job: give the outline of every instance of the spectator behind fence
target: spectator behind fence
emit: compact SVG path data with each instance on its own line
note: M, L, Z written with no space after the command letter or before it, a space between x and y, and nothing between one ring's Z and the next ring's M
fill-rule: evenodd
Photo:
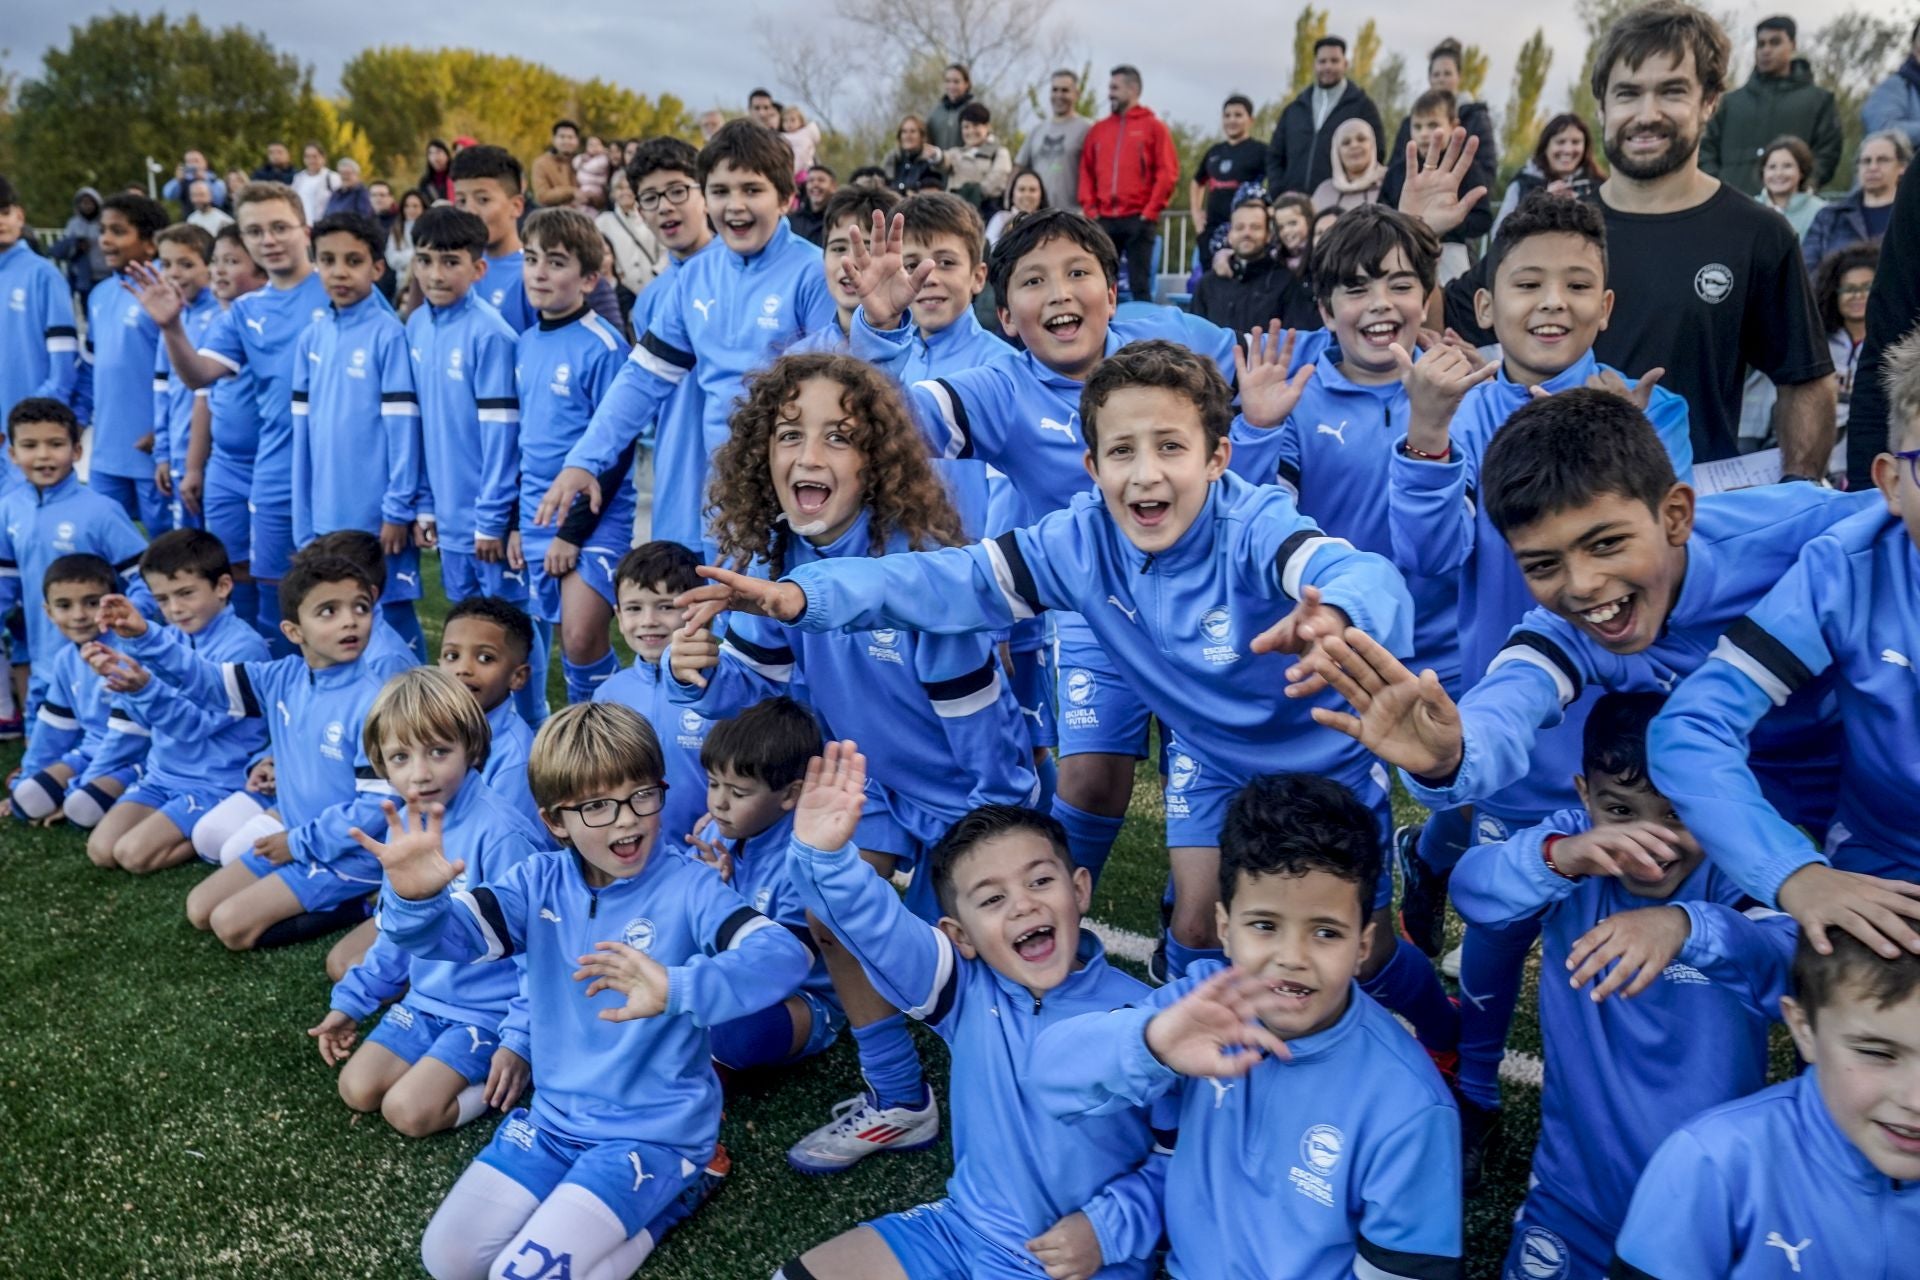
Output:
M1049 85L1050 116L1028 133L1015 157L1015 165L1034 170L1053 206L1079 213L1078 180L1080 159L1092 121L1077 110L1080 87L1078 76L1072 71L1062 69L1052 72Z
M1887 232L1899 183L1913 157L1913 148L1903 134L1891 130L1869 135L1862 141L1856 157L1857 185L1846 196L1827 205L1813 219L1803 238L1802 253L1810 272L1826 256L1848 245L1865 241L1879 242Z
M1347 44L1340 36L1323 36L1314 45L1314 81L1284 108L1269 145L1266 167L1266 188L1276 196L1290 192L1311 193L1333 176L1332 148L1334 132L1348 119L1363 119L1371 127L1376 143L1376 159L1383 159L1384 130L1379 110L1365 91L1348 79Z
M1170 130L1150 109L1140 104L1141 78L1137 67L1122 63L1110 72L1109 99L1112 114L1093 125L1084 144L1078 181L1080 202L1087 216L1097 221L1107 233L1126 268L1127 291L1135 301L1152 301L1154 293L1154 250L1159 216L1168 204L1179 176L1179 164Z
M965 64L951 63L943 70L943 96L926 115L926 131L928 140L943 151L961 146L963 142L960 118L962 110L974 100L970 70Z
M1920 21L1916 21L1910 36L1909 53L1896 70L1874 88L1862 108L1862 123L1867 133L1894 130L1903 134L1911 146L1920 147Z
M1221 111L1224 140L1209 147L1189 182L1188 206L1193 215L1195 240L1202 240L1229 220L1242 184L1260 181L1265 167L1265 145L1251 136L1254 113L1253 104L1246 95L1235 93L1226 99Z
M362 172L359 163L348 156L339 161L336 172L338 184L326 202L326 215L351 214L378 221L370 190L362 180Z
M1804 237L1814 218L1827 204L1814 190L1814 157L1806 143L1796 136L1782 136L1767 147L1761 166L1763 188L1756 200L1775 209L1783 215L1793 227L1797 236Z
M1554 195L1588 196L1605 178L1595 156L1590 128L1582 116L1569 112L1554 116L1542 130L1532 154L1522 169L1508 185L1499 210L1492 225L1496 233L1501 222L1533 191L1543 189Z
M1843 147L1842 128L1832 93L1814 83L1811 64L1796 55L1797 23L1789 16L1772 16L1757 25L1754 68L1746 83L1725 96L1706 128L1700 147L1700 168L1750 196L1762 192L1762 169L1772 141L1784 135L1805 140L1815 157L1813 190L1826 186L1836 175Z

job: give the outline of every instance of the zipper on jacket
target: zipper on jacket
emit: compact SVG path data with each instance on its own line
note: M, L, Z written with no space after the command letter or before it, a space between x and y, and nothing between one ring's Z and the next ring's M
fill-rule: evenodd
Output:
M597 912L599 896L599 890L590 887L590 898L589 919L597 918Z

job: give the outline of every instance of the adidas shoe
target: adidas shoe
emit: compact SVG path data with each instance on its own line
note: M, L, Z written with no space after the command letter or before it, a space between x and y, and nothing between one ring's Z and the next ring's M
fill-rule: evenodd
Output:
M1402 893L1398 921L1401 935L1431 959L1442 951L1450 872L1435 870L1423 862L1418 854L1418 844L1424 828L1423 824L1400 827L1394 834L1393 849L1402 884Z
M834 1105L832 1120L795 1144L786 1155L790 1165L803 1174L824 1175L842 1172L868 1156L880 1152L910 1152L928 1148L936 1142L939 1131L938 1108L929 1088L920 1107L882 1107L876 1095L870 1090Z

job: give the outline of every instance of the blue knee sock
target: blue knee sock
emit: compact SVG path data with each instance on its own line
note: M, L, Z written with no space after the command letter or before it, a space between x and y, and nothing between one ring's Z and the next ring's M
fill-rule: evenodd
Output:
M1051 750L1041 754L1040 761L1035 770L1040 786L1039 794L1035 807L1045 811L1051 811L1057 797L1057 764Z
M235 580L229 600L229 604L237 615L257 628L260 609L260 592L257 584L251 579Z
M1540 933L1540 923L1531 921L1495 928L1472 926L1467 930L1463 944L1460 980L1461 1006L1459 1089L1464 1096L1484 1107L1500 1106L1498 1070L1504 1054L1506 1039L1523 980L1526 957Z
M414 607L414 602L410 600L397 600L381 604L382 614L389 625L395 629L413 652L418 662L425 663L427 659L425 636Z
M1177 941L1169 931L1165 940L1167 981L1172 982L1185 976L1190 966L1200 961L1225 959L1224 951L1217 948L1199 948L1189 947Z
M1099 816L1080 810L1057 795L1052 800L1051 813L1066 829L1069 852L1077 866L1087 868L1096 883L1124 823L1124 818Z
M794 1034L793 1022L784 1000L757 1012L714 1026L711 1031L712 1057L720 1064L734 1070L745 1070L788 1061Z
M529 655L529 678L527 684L514 694L515 707L527 723L536 729L543 724L549 713L547 690L550 662L553 645L553 624L535 616L533 620L534 643Z
M896 1013L877 1022L852 1029L862 1075L882 1107L918 1107L924 1104L927 1095L919 1059L903 1014Z
M1375 999L1410 1022L1422 1046L1434 1053L1457 1049L1460 1038L1460 1013L1445 994L1433 965L1423 953L1403 939L1396 939L1397 947L1381 971L1360 984Z
M1424 825L1417 846L1417 855L1426 866L1438 871L1449 870L1455 866L1471 843L1471 827L1464 807L1432 813Z
M585 664L576 664L562 656L561 663L565 679L568 704L591 701L596 690L619 670L618 655L610 649L601 659Z

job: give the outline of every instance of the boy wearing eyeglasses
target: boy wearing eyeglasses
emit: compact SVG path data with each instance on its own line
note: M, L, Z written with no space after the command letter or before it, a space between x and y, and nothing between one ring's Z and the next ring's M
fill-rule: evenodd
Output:
M1878 920L1850 930L1891 960L1896 942L1920 951L1920 934L1899 915L1920 923L1920 831L1912 821L1912 798L1920 784L1920 709L1914 664L1920 651L1920 328L1888 350L1885 366L1891 449L1874 459L1872 475L1884 501L1832 526L1806 544L1797 563L1746 615L1728 628L1709 659L1679 685L1649 733L1653 778L1691 829L1720 832L1724 847L1777 883L1810 865L1825 864L1886 895ZM1842 735L1836 812L1822 847L1816 847L1763 796L1748 756L1748 736L1767 713L1807 685L1827 679L1834 692ZM1825 928L1807 930L1821 946Z
M390 806L388 840L360 839L387 874L379 905L382 931L399 947L425 958L478 962L519 957L528 1000L533 1102L510 1113L440 1205L422 1238L421 1259L431 1275L632 1275L661 1236L710 1194L726 1165L716 1146L723 1098L710 1061L710 1028L780 1003L807 978L812 956L790 932L756 910L710 869L677 851L657 847L666 788L659 740L637 712L612 703L565 707L541 726L530 755L527 775L548 830L567 848L526 858L492 883L454 890L463 863L447 861L438 806L401 815Z

